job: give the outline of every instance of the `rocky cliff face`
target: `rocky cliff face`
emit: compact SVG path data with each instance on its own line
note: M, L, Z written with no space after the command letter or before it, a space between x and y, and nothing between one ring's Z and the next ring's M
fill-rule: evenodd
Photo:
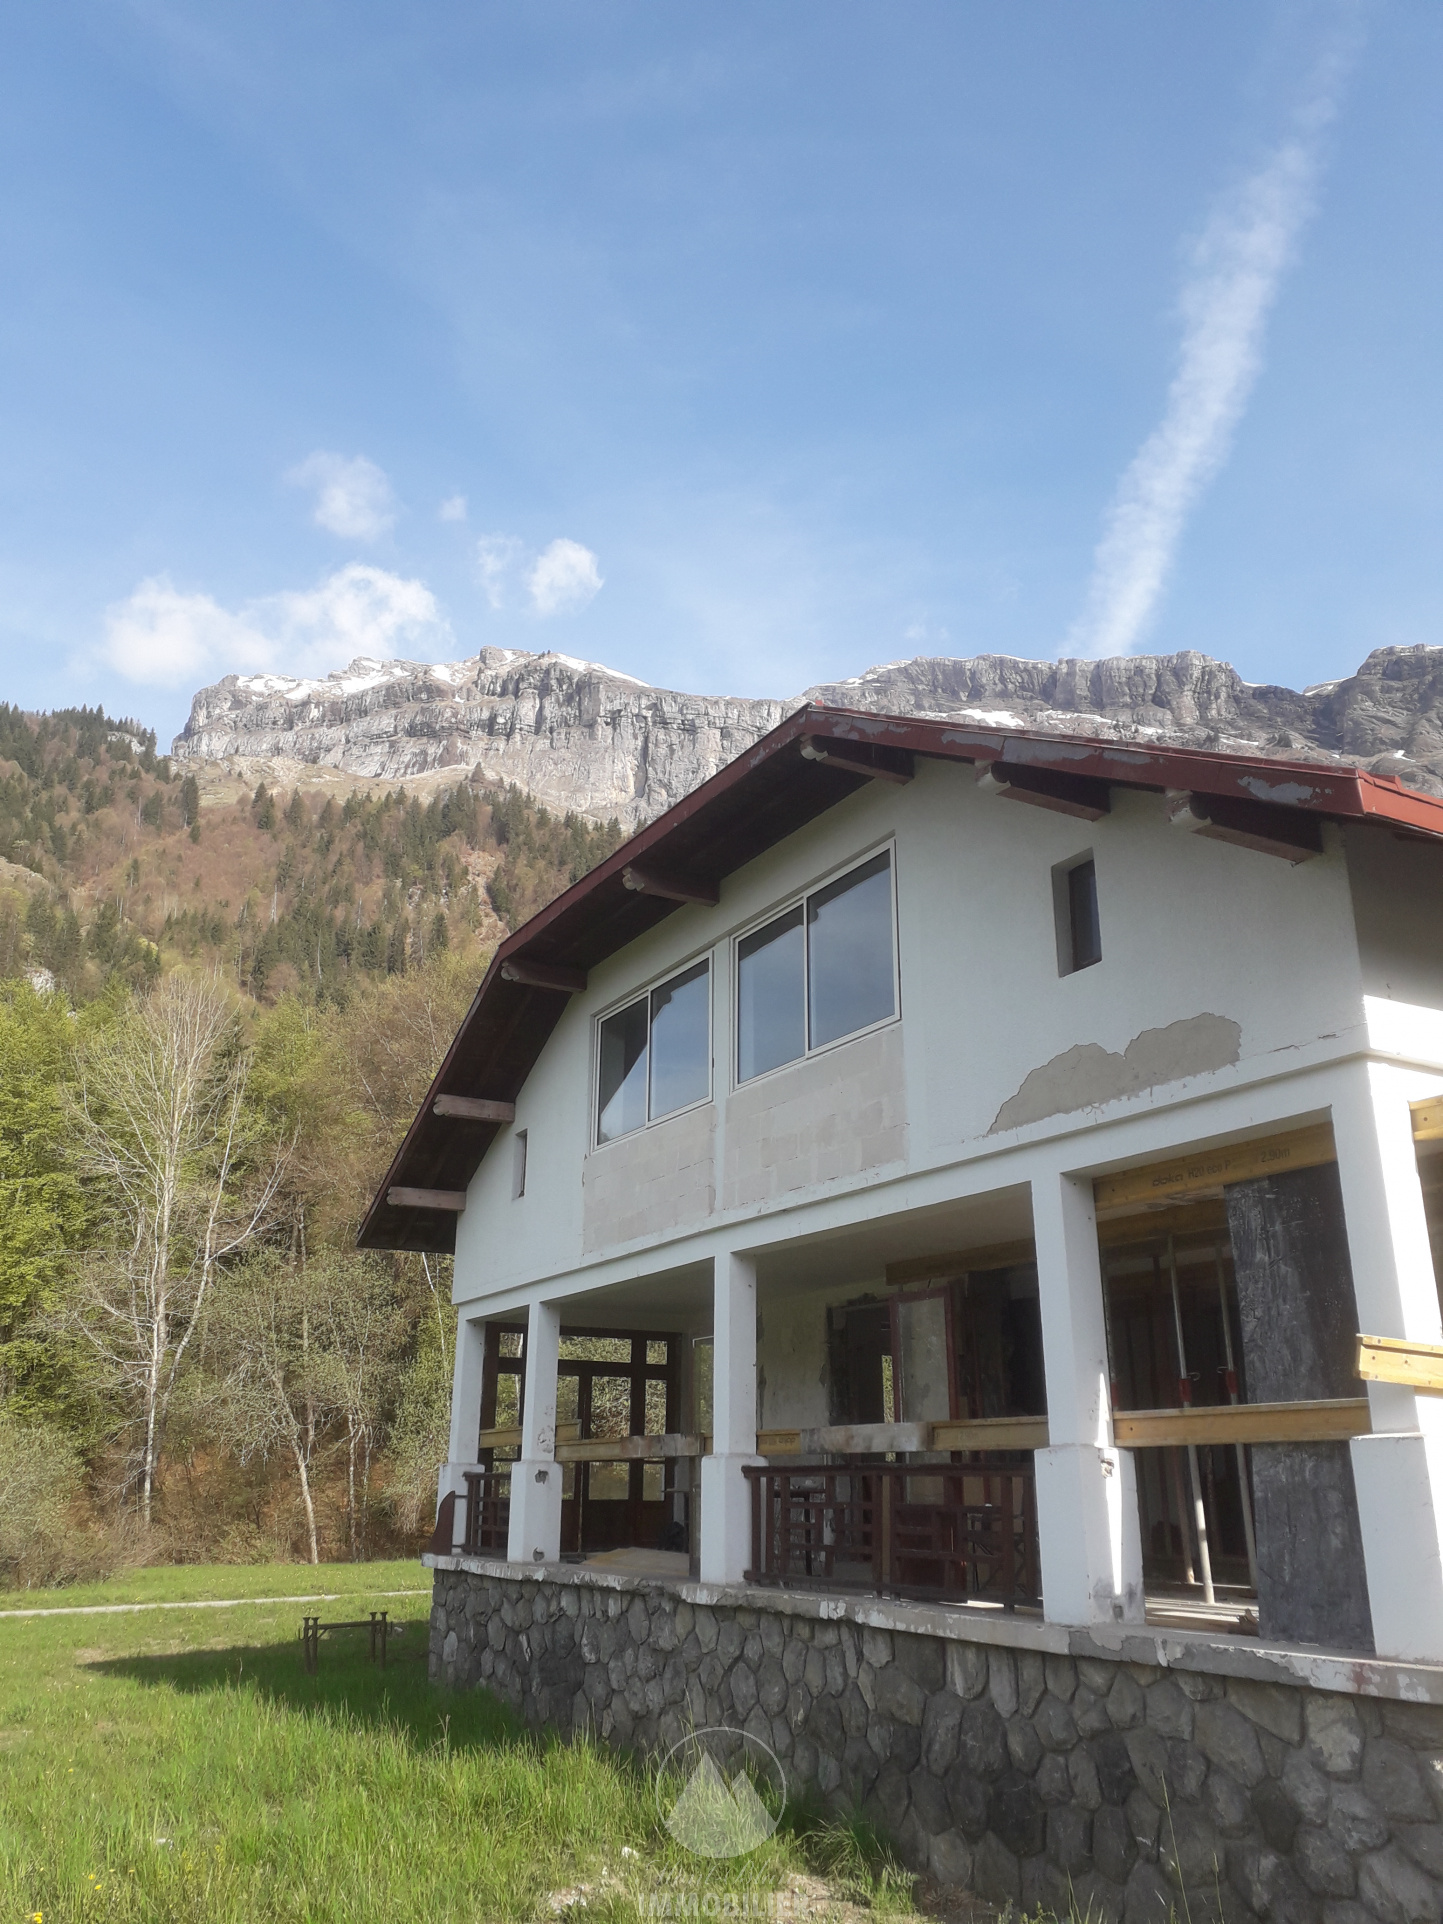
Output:
M657 689L605 668L558 655L489 649L466 661L439 665L362 660L321 680L235 675L199 692L173 752L181 759L271 758L331 767L382 783L455 767L489 783L515 782L551 806L638 826L681 798L807 699L876 712L967 717L995 724L1361 763L1443 793L1443 647L1376 650L1353 677L1301 691L1244 682L1229 665L1197 653L1054 663L1001 656L916 659L875 668L852 680L816 687L788 702L699 696Z

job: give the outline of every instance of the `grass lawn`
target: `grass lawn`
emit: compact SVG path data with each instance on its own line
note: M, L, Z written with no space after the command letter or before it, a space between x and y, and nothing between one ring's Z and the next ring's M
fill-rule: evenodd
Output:
M318 1677L303 1674L297 1604L0 1620L0 1920L192 1920L223 1924L270 1920L465 1920L470 1924L553 1917L613 1922L656 1914L659 1897L677 1914L767 1917L884 1914L896 1924L910 1914L909 1885L854 1832L790 1819L752 1855L719 1864L689 1856L666 1834L646 1772L591 1746L548 1743L526 1735L498 1703L476 1691L447 1695L426 1682L427 1599L378 1596L425 1582L416 1563L383 1565L153 1570L81 1593L0 1593L0 1609L43 1602L184 1601L344 1590L346 1603L319 1608L323 1618L384 1607L405 1627L383 1674L367 1660L364 1632L322 1640ZM793 1895L777 1913L772 1893Z
M0 1590L0 1612L22 1609L54 1609L123 1603L201 1601L254 1597L326 1595L355 1596L410 1590L426 1594L413 1599L382 1600L373 1607L406 1611L430 1597L430 1572L413 1559L366 1563L246 1565L191 1565L142 1568L109 1582L33 1590Z

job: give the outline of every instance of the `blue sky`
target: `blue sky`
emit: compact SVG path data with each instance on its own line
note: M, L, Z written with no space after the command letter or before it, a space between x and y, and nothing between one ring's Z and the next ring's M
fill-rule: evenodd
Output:
M779 696L907 654L1199 649L1234 661L1246 678L1303 684L1350 671L1373 646L1443 642L1442 10L1429 0L1217 0L1208 7L1065 0L736 0L711 9L670 0L177 3L12 7L0 39L0 492L0 696L35 706L98 700L173 733L195 688L229 670L323 673L361 652L458 657L485 645L557 649L675 688Z

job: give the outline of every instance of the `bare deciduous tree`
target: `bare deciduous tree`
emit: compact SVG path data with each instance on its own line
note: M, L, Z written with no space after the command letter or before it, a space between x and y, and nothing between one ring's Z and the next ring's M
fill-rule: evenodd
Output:
M228 1276L212 1310L212 1334L224 1367L220 1396L229 1439L243 1463L278 1453L289 1455L295 1468L306 1525L309 1561L319 1563L319 1540L314 1497L314 1469L330 1423L341 1408L345 1389L326 1344L328 1263L314 1270L266 1249Z
M99 1034L82 1055L79 1093L73 1109L75 1163L99 1205L101 1244L84 1265L62 1315L94 1348L137 1436L127 1466L126 1487L138 1489L143 1520L151 1523L158 1466L173 1392L220 1268L266 1229L291 1144L264 1138L246 1100L250 1058L241 1045L234 1007L218 981L173 973Z
M326 1251L309 1259L308 1293L314 1306L315 1369L327 1390L328 1402L344 1423L347 1465L347 1526L351 1559L358 1562L365 1554L364 1535L372 1457L396 1391L398 1357L408 1334L392 1266L374 1258Z

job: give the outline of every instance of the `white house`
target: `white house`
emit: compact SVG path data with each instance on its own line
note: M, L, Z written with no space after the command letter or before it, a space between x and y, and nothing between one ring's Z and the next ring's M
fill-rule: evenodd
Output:
M572 1594L665 1597L667 1610L888 1628L899 1653L910 1634L958 1649L1081 1653L1326 1690L1443 1701L1443 1399L1425 1389L1443 1333L1430 1237L1443 1149L1443 802L1356 769L812 708L800 711L504 942L366 1221L365 1246L453 1251L461 1333L437 1540L439 1669L492 1678L455 1655L457 1597ZM915 1783L895 1821L918 1855L992 1851L996 1889L1027 1894L1027 1865L1061 1861L1000 1818L978 1834L931 1821ZM620 1686L589 1699L621 1736L665 1729L666 1708ZM737 1715L754 1687L698 1684L684 1663L693 1708ZM1089 1861L1104 1911L1138 1869ZM800 1745L815 1707L767 1713ZM493 1679L524 1695L526 1660L512 1654ZM583 1656L564 1674L581 1716Z

